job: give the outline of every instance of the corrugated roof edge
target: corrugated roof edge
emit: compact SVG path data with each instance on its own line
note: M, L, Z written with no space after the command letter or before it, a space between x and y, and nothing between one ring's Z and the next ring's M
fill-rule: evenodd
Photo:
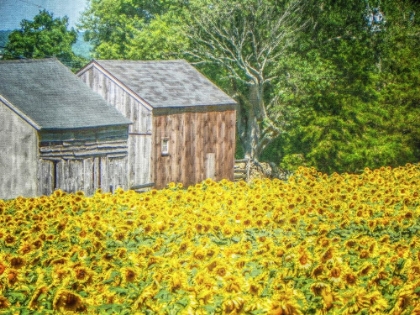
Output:
M168 107L158 107L154 108L153 112L156 116L168 114L182 113L189 112L195 112L199 113L204 112L220 112L232 110L237 110L237 104L223 104L211 105L205 104L207 105L198 106L192 105L194 106L180 106L176 107L172 106Z

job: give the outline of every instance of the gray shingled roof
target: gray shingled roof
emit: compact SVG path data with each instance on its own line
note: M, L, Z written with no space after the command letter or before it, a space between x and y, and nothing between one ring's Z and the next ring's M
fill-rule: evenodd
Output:
M127 125L131 122L121 114L112 106L94 92L67 68L56 59L39 59L34 60L4 61L0 62L0 95L4 98L43 129L73 129L120 125Z
M155 61L96 60L97 63L144 100L148 102L151 106L156 108L165 107L177 107L209 105L233 105L237 103L210 81L185 60Z

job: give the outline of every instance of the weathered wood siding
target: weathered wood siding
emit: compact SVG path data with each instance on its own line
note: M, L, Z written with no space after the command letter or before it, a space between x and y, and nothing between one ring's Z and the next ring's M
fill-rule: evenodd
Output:
M115 79L95 67L91 67L79 75L81 79L96 92L102 96L105 100L114 106L126 117L132 121L132 125L129 128L129 149L128 153L129 175L129 187L150 183L152 174L151 167L152 127L152 111L150 107L143 104L130 93L123 89L122 85L118 83Z
M128 189L128 179L127 172L128 168L127 149L127 140L115 140L113 141L102 141L98 142L84 141L66 141L61 143L43 144L40 148L40 159L38 165L39 183L38 194L51 194L54 190L59 188L68 192L74 192L80 190L85 192L85 194L91 195L99 188L106 192L113 190L118 187Z
M38 140L36 130L8 107L4 103L0 101L0 193L0 199L10 199L19 196L31 197L37 195L37 152Z
M186 186L203 181L209 176L216 180L226 179L233 180L235 145L236 110L171 113L155 115L153 121L154 125L153 146L153 161L155 166L153 174L153 179L157 188L163 188L170 182L181 182ZM169 139L168 155L162 154L162 139Z

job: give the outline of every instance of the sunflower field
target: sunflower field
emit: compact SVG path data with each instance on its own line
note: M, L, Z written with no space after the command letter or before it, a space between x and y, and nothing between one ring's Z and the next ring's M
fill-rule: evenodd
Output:
M188 189L172 182L166 189L141 193L119 190L112 194L99 191L88 198L81 193L69 194L59 190L48 196L0 201L0 314L286 314L420 314L420 164L410 164L402 167L366 170L361 174L322 174L313 169L301 167L288 181L258 179L249 183L207 180Z

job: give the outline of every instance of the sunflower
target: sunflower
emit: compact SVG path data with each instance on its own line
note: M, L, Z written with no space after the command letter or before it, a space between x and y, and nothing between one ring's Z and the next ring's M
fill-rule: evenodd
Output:
M308 254L305 250L301 250L298 256L297 263L297 268L303 270L308 270L312 265L312 260L310 257L309 252Z
M329 275L329 280L333 283L337 285L338 284L342 281L342 277L341 279L342 273L342 268L339 266L335 266L331 268Z
M314 268L313 269L311 273L311 277L315 279L318 279L324 276L324 273L326 268L322 265L319 265Z
M127 234L126 231L118 230L115 233L114 231L113 237L114 239L119 241L123 241L127 238Z
M321 262L324 263L331 261L334 257L334 249L333 247L329 247L321 256Z
M4 265L1 261L0 264L0 276L4 273L6 269L6 265Z
M134 268L128 267L125 267L121 268L120 272L123 277L123 282L135 282L137 278L139 272Z
M272 302L270 311L266 314L271 315L298 315L303 314L301 310L301 308L298 303L290 298L282 298L279 302L275 301L276 302Z
M331 287L326 287L325 290L322 290L320 295L321 295L324 305L322 311L328 311L332 309L336 304L340 304L340 300L342 300L337 296L338 295L329 288Z
M374 270L375 268L371 263L367 262L360 267L358 271L358 275L362 276L366 276Z
M261 296L261 295L264 290L265 286L263 281L257 277L258 278L251 278L245 281L245 292L247 292L253 296L257 296L257 297Z
M4 237L4 242L7 247L11 247L15 245L16 243L16 238L13 236L9 234Z
M122 259L126 258L127 254L127 249L123 247L119 248L116 251L117 256Z
M25 260L21 257L14 257L10 259L10 265L12 268L19 269L24 267L25 265Z
M12 286L19 281L18 273L17 271L13 269L9 269L7 275L8 283Z
M0 296L0 309L6 309L10 307L10 303L6 297Z
M208 186L212 186L214 183L214 182L211 178L207 178L204 182L204 184Z
M228 270L226 266L222 265L217 265L213 270L216 275L222 278L228 274ZM214 260L213 262L215 262Z
M156 229L154 225L148 223L144 226L144 230L145 234L150 235L154 234L156 231Z
M48 291L48 287L45 286L41 286L35 290L30 300L28 305L30 310L33 310L37 308L38 306L38 300L41 295L45 295Z
M158 256L149 256L147 260L147 267L151 267L153 265L159 265L164 259L162 257Z
M195 289L193 289L197 292L200 292L199 288L203 288L212 289L215 285L215 280L211 274L210 274L205 270L201 270L194 276L193 281L195 285Z
M77 267L73 269L74 278L76 278L77 279L79 283L89 283L92 277L92 271L85 267Z
M244 306L245 302L245 301L242 297L234 295L227 295L224 300L223 305L223 309L225 314L239 314L242 310Z
M179 246L178 250L180 253L184 253L189 249L192 247L193 247L191 241L187 240L185 241L183 241Z
M175 292L179 290L186 290L188 287L188 278L186 274L182 272L178 271L171 274L168 278L169 288L171 292Z
M225 237L229 237L233 236L234 232L234 231L231 226L227 225L222 228L222 232Z
M65 196L66 194L65 192L59 189L58 189L54 191L53 195L55 198L59 198Z
M345 300L346 298L346 303L342 309L340 310L342 314L356 314L361 312L364 311L366 312L370 306L370 300L368 294L365 289L362 289L358 288L357 290L351 291L344 295Z
M375 291L371 293L368 296L370 302L369 313L372 314L382 314L387 310L389 306L387 301L382 295L379 291Z
M149 286L144 289L143 290L137 299L132 305L133 305L132 310L133 308L133 311L139 310L141 307L147 305L148 300L149 301L153 301L155 296L158 292L158 290L152 286Z
M54 310L63 312L64 311L78 312L82 312L86 310L86 306L83 301L82 297L77 294L67 290L59 290L56 294L53 301L53 308Z
M403 258L405 259L409 258L410 254L409 247L406 245L399 245L401 244L397 245L395 249L396 249L397 254L399 258Z
M193 253L193 256L196 260L201 261L203 261L207 255L207 251L204 248L200 247L201 248L197 248ZM208 256L210 257L213 255Z
M362 259L368 259L370 256L370 254L368 250L362 250L359 255L359 258Z
M71 271L67 268L63 268L62 266L54 266L53 273L52 275L55 283L62 283L63 281L67 276L70 272Z
M244 227L248 227L252 226L253 221L251 217L249 216L245 216L242 223Z
M189 308L193 308L194 309L190 311L192 312L187 312L187 314L196 314L197 310L200 310L200 307L205 305L209 305L214 303L214 291L211 289L204 287L199 286L201 287L194 287L194 293L190 295L190 301ZM204 315L209 314L206 312L202 314Z

